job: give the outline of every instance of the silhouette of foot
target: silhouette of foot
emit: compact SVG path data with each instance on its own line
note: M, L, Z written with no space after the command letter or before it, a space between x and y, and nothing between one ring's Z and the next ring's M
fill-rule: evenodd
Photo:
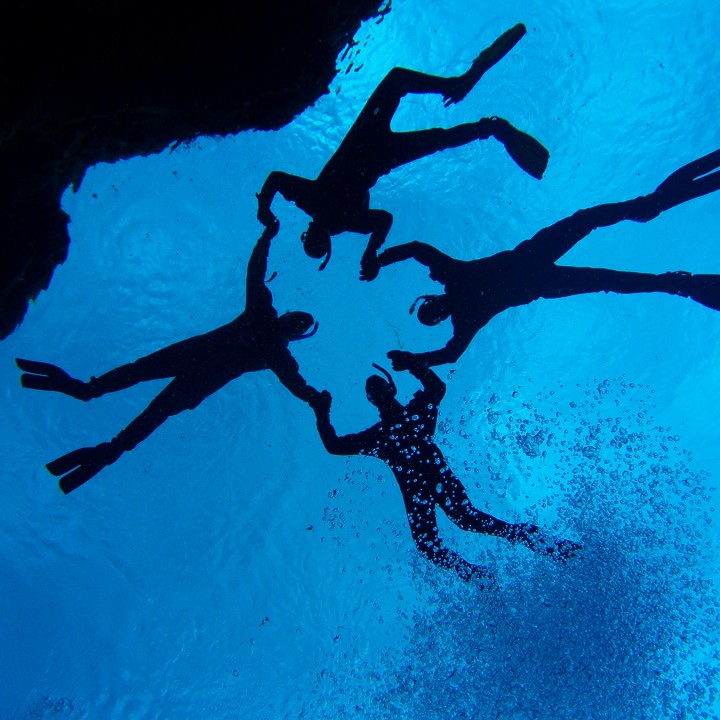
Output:
M554 560L564 561L575 556L582 546L570 540L557 540L548 536L537 526L527 523L521 523L513 526L507 537L514 544L522 544L534 552L550 556Z
M526 172L537 179L541 179L547 167L549 159L549 152L541 143L531 136L517 129L506 120L495 116L490 119L492 126L492 135L505 146L506 151L519 166Z
M89 400L92 396L88 384L82 381L73 378L60 368L52 364L16 358L16 364L19 369L25 371L20 378L22 386L28 388L49 391L56 391L84 401Z
M46 467L51 474L57 476L63 476L59 482L60 488L66 494L77 488L93 477L105 467L116 461L120 454L110 443L103 443L95 447L83 448L71 452L47 464Z
M468 563L467 572L461 572L459 573L463 579L476 585L480 590L487 591L496 591L500 588L493 574L487 567Z
M583 546L570 540L565 539L556 541L554 547L550 547L546 550L546 554L550 555L552 559L559 561L565 561L574 558L583 548Z
M713 310L720 310L720 276L714 275L701 274L699 275L690 275L689 280L690 288L689 297L695 301Z
M448 78L447 89L443 94L445 107L460 101L470 92L486 71L500 61L519 41L526 33L526 28L521 22L504 33L497 39L476 58L467 72L460 76Z

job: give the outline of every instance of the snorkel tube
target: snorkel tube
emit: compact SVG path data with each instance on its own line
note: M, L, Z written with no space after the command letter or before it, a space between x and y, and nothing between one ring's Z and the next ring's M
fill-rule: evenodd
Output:
M393 396L397 395L397 388L394 382L392 377L389 372L379 365L373 362L372 364L374 368L375 368L385 375L392 394Z

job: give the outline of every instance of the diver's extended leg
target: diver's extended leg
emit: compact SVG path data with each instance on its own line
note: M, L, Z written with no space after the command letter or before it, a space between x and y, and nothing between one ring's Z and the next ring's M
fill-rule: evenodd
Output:
M136 361L118 367L98 377L92 377L88 382L73 378L60 368L52 364L16 358L17 367L24 371L20 379L23 387L42 390L60 392L85 401L130 387L141 382L172 377L182 371L196 354L195 338L169 346Z
M647 222L657 217L660 213L685 202L720 189L720 150L716 150L684 166L673 173L650 194L625 201L604 204L581 210L541 230L530 239L515 247L516 252L529 255L523 262L556 262L578 242L597 228L610 226L626 220Z
M543 145L529 135L517 129L504 119L498 117L483 118L477 122L463 124L448 128L432 128L424 130L404 132L391 132L385 141L386 150L383 160L386 165L385 171L446 149L458 147L474 141L494 137L503 144L509 154L521 168L537 179L541 178L547 166L550 155Z
M412 537L419 552L436 565L452 570L458 574L463 580L477 582L485 589L494 589L496 584L493 576L487 567L476 565L467 561L455 552L445 547L438 533L435 514L435 505L431 498L426 501L416 496L410 497L403 493L408 521Z
M720 149L687 164L670 175L648 198L654 198L658 206L658 213L693 199L720 189Z
M518 24L504 33L479 55L465 73L459 76L448 77L433 75L402 67L396 67L390 70L372 93L353 126L351 133L367 123L381 123L388 127L402 97L409 94L441 94L446 105L458 102L464 98L481 78L485 72L497 63L516 45L526 32L524 24Z
M118 367L88 381L87 385L92 397L98 397L105 394L125 389L139 383L148 381L201 374L203 368L197 361L218 348L213 347L213 340L216 334L222 332L223 328L177 342L130 363Z
M149 404L147 408L112 440L94 447L80 449L67 454L46 465L48 471L55 476L63 476L59 484L65 494L75 489L98 473L105 467L115 462L123 453L131 450L151 434L170 417L186 410L195 408L201 401L227 382L218 382L205 386L201 383L180 378L174 380Z
M720 310L720 275L701 274L695 275L682 271L671 272L660 274L639 273L598 268L583 268L563 266L553 266L550 270L540 276L543 287L538 289L538 297L549 299L599 292L624 294L647 293L665 293L689 298L712 309Z
M60 392L80 400L88 400L92 397L86 383L74 378L57 366L47 363L18 358L16 358L16 364L19 369L24 371L20 378L21 383L23 387L40 390Z
M711 309L720 311L720 275L704 274L694 274L687 277L684 291L674 294L684 295L705 306Z
M626 220L634 220L644 222L652 218L648 216L647 195L630 200L604 204L581 210L539 231L531 238L517 245L512 252L518 256L518 262L528 263L535 267L547 263L554 263L562 257L582 239L598 228L610 226Z
M565 560L574 556L581 546L569 540L557 540L547 536L536 526L526 523L515 524L504 521L481 511L473 505L460 481L454 475L446 474L439 486L437 502L453 523L463 530L505 538L512 543L524 545L534 552L548 555L556 559Z

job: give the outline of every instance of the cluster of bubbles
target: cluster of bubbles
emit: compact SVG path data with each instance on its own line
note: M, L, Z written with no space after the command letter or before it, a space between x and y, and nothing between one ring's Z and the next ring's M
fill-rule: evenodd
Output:
M86 710L82 705L68 698L53 698L46 696L41 699L31 703L22 716L22 720L79 720L88 717Z
M706 718L717 717L720 655L715 648L718 622L718 596L712 580L717 570L709 542L713 528L712 492L709 475L692 469L692 458L674 432L656 424L652 417L652 391L619 378L576 387L513 393L506 398L481 393L467 397L461 416L446 418L437 435L451 464L463 481L473 477L491 510L503 501L530 520L579 540L584 547L581 557L563 565L496 544L486 558L500 581L499 591L490 594L417 560L411 585L404 641L370 659L359 646L346 651L336 670L325 668L300 716L433 719L483 718ZM486 538L459 534L452 542L464 555L476 554Z

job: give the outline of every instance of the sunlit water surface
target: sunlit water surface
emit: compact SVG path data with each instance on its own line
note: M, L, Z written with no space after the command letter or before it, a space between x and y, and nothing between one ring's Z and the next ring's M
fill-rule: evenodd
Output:
M83 379L227 322L243 309L246 260L259 233L255 194L273 168L314 177L336 147L374 86L396 64L445 75L460 72L501 32L522 20L528 34L462 103L446 110L438 98L408 97L396 117L397 129L444 126L498 114L543 140L552 157L541 183L523 174L496 143L477 143L408 165L377 183L371 202L396 216L389 243L419 239L466 260L507 249L576 209L650 192L670 171L719 146L720 5L702 0L626 2L487 2L396 0L389 16L363 26L329 93L283 131L204 139L155 156L91 168L79 189L64 196L72 240L69 256L16 332L0 346L0 453L4 466L0 520L0 718L128 719L264 718L701 718L718 716L717 472L720 449L720 315L687 299L665 296L591 295L534 304L505 312L483 329L457 365L438 369L448 384L437 440L478 506L500 517L537 523L584 544L583 558L561 566L491 538L466 535L439 518L448 544L495 571L501 590L488 596L420 558L412 544L399 491L386 467L374 459L330 457L320 445L311 411L292 397L269 372L245 376L166 425L76 492L64 497L43 464L70 450L111 439L164 385L153 382L85 404L61 395L21 389L14 357L48 360ZM304 215L279 198L274 207L283 224L268 263L277 308L310 310L321 322L317 336L291 347L308 382L334 393L333 420L341 434L366 428L378 418L362 391L365 378L390 349L426 350L445 344L450 327L423 328L407 310L415 297L435 287L418 265L396 264L369 285L356 279L364 238L342 235L323 274L300 250ZM707 196L643 225L627 223L593 233L565 257L563 263L652 272L679 270L720 274L720 197ZM396 374L403 401L418 388L412 378Z

